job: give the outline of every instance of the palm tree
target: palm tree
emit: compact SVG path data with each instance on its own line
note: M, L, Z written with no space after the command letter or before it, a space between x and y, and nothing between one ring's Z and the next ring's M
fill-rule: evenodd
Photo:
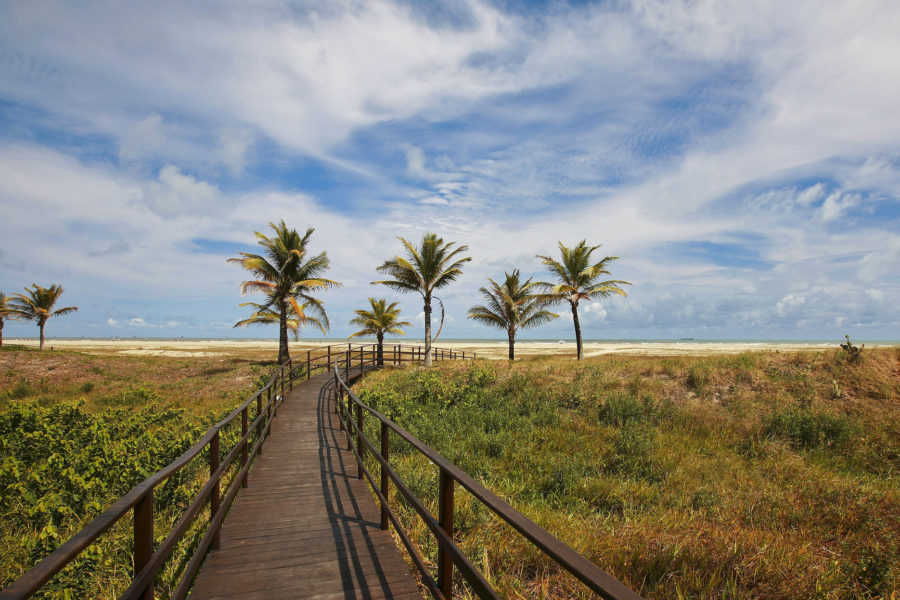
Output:
M412 325L412 323L398 320L400 312L396 302L386 305L386 299L377 299L370 297L371 310L358 309L354 311L357 316L349 322L353 325L359 325L362 329L350 335L350 338L366 335L375 335L377 340L377 365L383 365L383 343L385 334L400 335L406 335L399 327Z
M0 346L2 346L3 340L2 334L5 320L8 319L15 319L16 315L12 311L8 303L9 298L0 291Z
M314 229L310 227L301 237L295 229L289 229L283 220L278 223L268 223L275 233L270 237L255 231L259 244L264 250L263 254L241 253L239 258L230 258L227 262L239 264L258 278L241 283L241 295L254 291L266 294L268 300L263 304L250 303L258 308L251 317L238 323L252 322L257 323L270 322L267 309L277 314L279 327L279 365L290 360L287 335L289 319L296 319L298 326L301 322L318 323L323 329L329 326L328 318L321 301L310 294L319 290L339 286L338 282L320 277L330 267L326 251L310 257L307 246ZM307 315L305 311L310 311L312 316Z
M445 242L434 233L425 233L419 248L415 247L403 237L398 237L406 249L405 256L397 256L387 260L376 268L393 279L371 282L375 284L382 284L401 292L417 292L423 297L425 322L425 367L432 366L431 338L431 302L434 290L444 287L457 279L462 272L461 267L464 263L470 261L471 257L459 257L460 254L468 250L468 246L464 245L454 248L455 242Z
M572 248L568 248L560 242L561 262L548 256L538 255L550 272L557 277L557 284L543 282L539 284L545 291L550 302L568 302L571 308L575 330L578 360L583 360L583 348L581 330L578 315L578 305L581 300L592 300L616 294L627 296L619 285L632 285L626 281L616 280L598 281L601 275L610 275L606 265L619 257L608 256L597 262L592 264L591 254L601 246L586 246L585 239Z
M546 297L533 291L541 285L537 282L533 282L530 278L523 282L520 281L519 269L515 269L512 273L505 272L505 281L502 285L489 278L490 288L483 287L479 290L487 300L487 304L474 306L468 311L468 318L484 324L507 330L509 346L509 360L514 360L515 337L517 330L535 327L555 319L559 316L543 308L547 303Z
M32 283L31 288L25 288L26 294L13 293L8 302L8 311L12 316L35 321L40 329L40 349L43 349L45 338L44 331L46 322L50 317L59 316L77 311L79 307L64 307L54 311L53 307L64 290L60 285L51 285L48 289Z
M292 304L288 304L288 313L285 322L286 328L293 334L295 341L299 340L299 330L304 325L316 325L324 334L326 331L325 326L320 319L305 314L305 309L310 305L309 301L305 301L300 305L301 311L299 315ZM254 325L269 325L280 324L281 316L279 312L266 305L252 302L245 302L238 306L250 306L254 308L254 312L249 317L234 324L234 328Z

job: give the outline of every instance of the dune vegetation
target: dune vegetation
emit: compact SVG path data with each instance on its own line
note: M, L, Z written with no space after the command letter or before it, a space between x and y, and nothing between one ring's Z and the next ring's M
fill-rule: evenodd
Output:
M215 422L249 395L275 366L243 359L93 356L71 352L45 352L6 346L0 349L0 554L0 588L5 586L60 545L131 488L184 452ZM40 598L116 598L131 580L131 521L127 517L92 545L38 593ZM192 499L208 467L202 456L158 488L154 498L158 543ZM167 597L171 585L199 538L195 527L169 561L158 583L158 596ZM224 449L230 447L228 436L230 432L223 441Z
M357 387L361 399L391 417L569 545L648 598L895 598L900 585L900 350L866 350L857 356L838 350L818 353L749 353L726 356L661 358L608 356L579 361L549 357L510 362L485 361L442 363L433 369L387 370L369 375ZM458 490L456 520L461 546L506 597L574 598L590 594L462 490ZM437 470L398 440L392 446L392 459L413 490L436 510ZM396 493L391 500L399 508L421 548L434 559L437 548L427 531Z

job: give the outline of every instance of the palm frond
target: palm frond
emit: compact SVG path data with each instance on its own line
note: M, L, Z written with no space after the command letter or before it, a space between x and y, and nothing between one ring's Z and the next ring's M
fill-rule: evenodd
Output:
M517 330L524 327L534 327L559 316L543 309L548 302L549 296L538 292L542 284L529 279L522 281L518 268L511 273L505 273L505 281L501 284L489 278L490 286L479 288L487 303L484 305L478 305L471 308L467 316L477 322L504 329L513 334Z
M362 328L350 336L350 338L364 335L405 334L399 327L412 325L412 323L399 320L400 309L395 301L388 306L385 299L377 299L369 297L370 310L362 309L353 310L357 316L350 320L350 324Z

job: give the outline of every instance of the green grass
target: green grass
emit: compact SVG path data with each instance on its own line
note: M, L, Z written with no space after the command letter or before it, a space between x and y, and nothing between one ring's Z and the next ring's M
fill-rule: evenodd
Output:
M651 598L890 598L900 583L900 351L865 351L859 361L850 361L839 352L788 354L766 353L696 358L599 358L578 363L558 358L448 364L429 370L388 370L368 376L358 387L362 399L398 422L551 532L634 589ZM461 490L456 515L461 546L506 597L589 598L584 587L559 569ZM398 441L391 457L414 491L435 508L436 468ZM437 551L426 530L399 498L393 499L423 550L433 561Z
M212 425L254 391L256 382L272 365L240 359L90 356L71 352L41 352L3 348L0 360L0 588L8 584L55 549L136 484L183 453ZM131 519L128 515L44 587L37 598L114 598L123 592L131 577L132 554ZM208 475L208 455L204 453L154 491L155 541L159 545ZM156 597L167 598L198 541L207 516L202 515L157 578ZM239 423L222 434L221 451L224 456L239 437Z

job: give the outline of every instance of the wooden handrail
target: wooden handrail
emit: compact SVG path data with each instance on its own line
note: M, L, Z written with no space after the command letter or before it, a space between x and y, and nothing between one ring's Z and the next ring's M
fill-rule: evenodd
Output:
M266 383L245 401L213 426L192 446L176 459L134 487L76 534L0 592L0 600L17 600L29 598L89 546L130 512L134 511L134 572L132 581L122 597L152 600L154 580L169 556L207 503L211 507L207 530L180 579L172 598L185 598L208 548L218 545L218 531L239 489L248 485L247 475L256 457L262 454L264 441L271 432L272 421L284 397L285 387L293 389L294 380L304 375L307 380L315 369L326 373L339 356L348 373L357 365L360 371L377 366L377 344L340 344L307 351L305 360L291 360L279 366ZM158 548L153 549L153 490L197 457L210 445L210 476ZM218 447L221 431L239 418L241 423L241 437L220 462ZM241 467L222 496L219 483L239 454ZM424 352L422 346L397 346L395 364L403 364L403 351L407 349L411 361ZM256 403L256 417L249 421L249 407ZM252 448L248 448L250 437L255 433L257 438Z
M348 378L342 378L340 360L334 363L330 392L349 443L356 436L356 447L348 443L358 462L360 473L365 475L381 505L383 529L387 527L387 519L393 523L432 595L439 600L452 600L452 570L455 565L479 598L498 598L496 593L453 541L453 486L458 483L535 546L600 596L608 600L643 600L641 596L607 573L545 530L410 433L376 410L363 403L350 389ZM438 467L440 475L438 497L439 514L437 520L414 495L389 463L389 436L391 430ZM393 481L401 495L408 501L434 536L438 544L438 579L436 583L425 567L425 562L412 543L407 543L408 535L391 509L388 500L387 479ZM364 434L363 418L365 412L379 420L382 437L379 450ZM380 464L381 476L378 484L363 464L366 450ZM351 419L355 405L356 419Z

